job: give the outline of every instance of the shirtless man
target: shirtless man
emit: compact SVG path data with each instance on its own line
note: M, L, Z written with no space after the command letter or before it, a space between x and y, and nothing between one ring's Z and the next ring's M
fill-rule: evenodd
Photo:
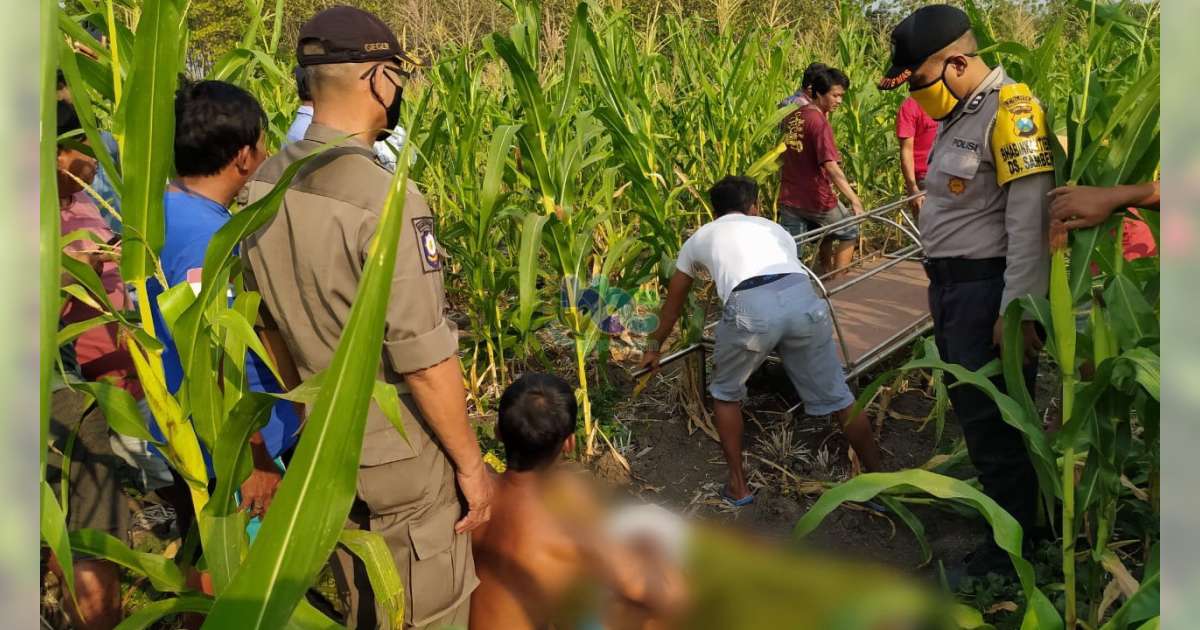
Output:
M471 599L470 630L509 630L584 627L598 617L608 617L609 627L631 627L628 623L612 624L611 611L620 609L625 620L631 606L652 616L668 612L678 600L678 576L661 568L652 555L642 555L608 538L599 526L598 509L579 480L556 467L562 455L574 451L577 404L573 390L562 379L546 374L528 374L511 385L501 397L497 432L506 449L507 471L499 477L493 501L491 521L473 532L473 547L479 584ZM606 597L601 614L597 615L597 596Z

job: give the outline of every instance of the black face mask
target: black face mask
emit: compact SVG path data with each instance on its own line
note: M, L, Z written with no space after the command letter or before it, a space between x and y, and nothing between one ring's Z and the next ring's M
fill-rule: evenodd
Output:
M384 70L385 77L392 81L396 89L394 97L391 103L387 105L384 104L382 99L375 90L372 76L371 90L374 98L380 105L385 107L386 113L386 126L378 132L375 138L377 142L386 140L399 123L402 103L403 88L389 77L386 70ZM382 66L378 66L372 72L378 71Z

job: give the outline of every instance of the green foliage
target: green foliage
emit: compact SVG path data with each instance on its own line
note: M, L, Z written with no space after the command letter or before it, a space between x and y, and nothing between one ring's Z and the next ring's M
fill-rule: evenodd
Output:
M850 178L867 204L895 198L902 190L892 123L901 93L881 93L872 86L888 58L887 30L908 3L818 2L597 1L384 3L355 2L385 18L407 43L436 62L412 82L405 105L413 178L426 193L438 219L451 303L469 318L464 330L470 394L483 413L511 375L560 351L573 355L588 453L595 433L589 386L612 347L629 342L641 306L655 304L682 240L710 216L703 190L725 174L747 173L759 180L768 212L777 196L778 124L792 110L777 107L812 60L843 67L853 87L833 122ZM237 284L236 243L272 218L295 167L264 200L241 210L209 246L200 296L183 285L166 290L159 303L183 357L185 384L178 396L167 392L148 309L137 316L112 309L93 269L43 255L41 332L44 351L69 341L88 328L115 322L128 341L151 409L166 435L163 452L190 487L216 598L188 594L155 602L126 622L140 628L178 611L207 612L210 626L328 628L331 622L301 598L338 540L377 560L371 579L398 593L395 568L375 542L341 530L351 499L366 407L373 396L400 429L396 392L375 382L382 314L402 210L406 159L402 155L390 202L333 366L288 395L311 408L294 462L251 549L232 495L247 469L245 437L263 422L272 399L245 391L244 353L264 351L250 330L259 296L239 290L231 306L225 288ZM44 2L41 172L53 174L51 79L59 53L93 151L117 183L126 217L121 272L142 296L162 239L162 194L173 160L170 140L176 73L226 80L250 90L268 112L268 145L278 147L298 105L290 71L298 24L333 0L105 2L75 0L62 9ZM1023 309L1042 320L1074 405L1058 438L1046 439L1031 394L1013 386L1016 358L975 375L925 352L905 367L933 369L944 419L946 374L992 395L1027 438L1048 506L1071 496L1078 516L1071 523L1089 543L1080 575L1090 574L1119 532L1117 515L1156 514L1123 488L1122 476L1143 487L1157 474L1158 377L1157 263L1124 264L1109 226L1073 235L1070 253L1061 254L1053 303L1027 299ZM1157 3L1049 3L1031 10L1026 2L968 2L988 58L1034 86L1067 147L1057 146L1062 182L1107 184L1148 179L1158 168ZM865 476L826 495L797 531L809 529L840 500L861 500L887 488L884 500L923 542L922 525L893 492L919 489L982 509L1018 568L1031 622L1050 628L1061 624L1020 555L1020 529L967 485L922 471L895 477ZM65 535L61 507L46 486L42 534L69 568L67 546L115 560L169 592L182 592L178 577L165 566L95 534ZM1149 624L1157 612L1157 572L1146 567L1142 589L1107 621L1113 628ZM138 434L130 401L98 384L87 385L119 432ZM95 304L103 315L55 334L56 307L64 294ZM42 247L49 253L60 247L53 177L43 176ZM1090 317L1071 353L1065 332L1091 296ZM97 140L99 128L111 129L122 147L121 169ZM699 336L705 308L698 300L687 307L686 340ZM42 352L42 397L48 399L54 352ZM213 452L217 483L211 495L200 445ZM1003 372L1012 395L1000 394L986 377ZM93 48L96 59L73 52L61 35ZM1020 313L1012 312L1006 329L1011 347ZM107 43L88 35L84 25L100 27ZM400 619L404 602L392 600L391 615ZM1077 488L1073 476L1072 458L1083 466ZM1097 369L1085 378L1078 368L1087 360ZM1099 594L1082 589L1093 611ZM73 284L58 290L62 270Z

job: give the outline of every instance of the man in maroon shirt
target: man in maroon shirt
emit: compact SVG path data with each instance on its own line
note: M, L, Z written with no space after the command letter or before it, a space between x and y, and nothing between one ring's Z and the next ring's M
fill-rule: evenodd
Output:
M896 133L900 146L901 166L908 196L914 195L924 189L924 180L928 170L928 157L937 133L938 123L930 118L912 97L907 97L898 110L896 122ZM915 219L918 214L925 197L919 197L910 203Z
M825 67L814 72L809 90L810 103L790 115L783 123L786 146L781 174L779 223L795 236L833 223L851 216L840 205L833 186L848 200L853 214L863 213L862 204L839 165L841 160L827 116L839 107L850 83L846 75L836 68ZM835 230L821 240L816 268L818 275L841 273L852 261L854 242L858 239L859 231L856 225Z

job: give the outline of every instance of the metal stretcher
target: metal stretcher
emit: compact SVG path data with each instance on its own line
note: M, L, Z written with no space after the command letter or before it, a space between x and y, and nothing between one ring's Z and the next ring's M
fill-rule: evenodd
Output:
M858 377L932 328L927 296L928 281L921 263L923 254L917 229L907 212L895 213L919 194L888 203L863 213L799 235L795 238L797 245L814 245L831 232L872 221L884 224L891 228L881 250L862 256L836 280L829 280L837 271L818 278L809 271L818 294L828 303L840 356L848 379ZM665 355L660 362L661 367L698 351L711 350L713 342L712 331L718 321L706 323L702 341ZM636 379L649 370L641 369L632 374ZM768 361L779 361L773 355ZM887 215L898 214L898 219Z

